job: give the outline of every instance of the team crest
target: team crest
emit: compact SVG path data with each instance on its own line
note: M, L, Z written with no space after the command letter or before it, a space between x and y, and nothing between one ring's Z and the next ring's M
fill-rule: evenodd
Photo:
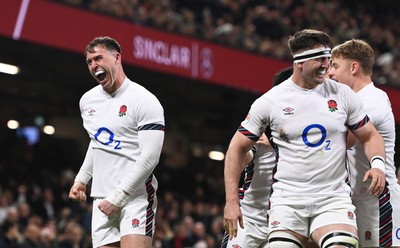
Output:
M333 112L338 110L337 106L337 102L334 100L329 100L328 103L328 107L330 112Z
M350 220L354 220L354 216L353 212L349 211L348 210L348 214L347 212L348 217Z
M127 111L127 106L126 105L122 105L120 108L118 116L121 117L125 116Z
M135 228L139 227L140 222L139 221L138 219L132 219L132 227Z

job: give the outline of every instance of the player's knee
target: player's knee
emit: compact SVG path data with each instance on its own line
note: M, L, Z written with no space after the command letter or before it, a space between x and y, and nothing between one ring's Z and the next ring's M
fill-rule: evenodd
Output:
M358 246L358 238L354 235L350 233L341 231L336 231L329 233L322 237L320 241L320 246L321 248L334 247L342 247L357 248Z
M275 231L271 233L270 234L268 240L268 245L263 247L274 248L304 248L301 241L291 234L286 232L279 231Z

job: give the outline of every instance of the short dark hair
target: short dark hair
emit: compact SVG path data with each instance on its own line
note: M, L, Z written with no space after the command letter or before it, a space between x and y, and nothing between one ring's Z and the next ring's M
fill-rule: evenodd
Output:
M85 57L87 54L87 52L94 52L94 48L97 46L103 47L110 51L115 51L119 53L121 53L121 47L119 43L114 39L110 37L106 36L101 36L103 37L97 37L92 40L86 47L84 53Z
M282 69L276 73L273 77L272 81L272 85L274 86L278 85L289 78L293 73L293 67L291 66L289 67L285 67L287 68Z
M292 54L309 49L311 49L319 45L323 45L327 47L331 48L333 44L332 38L327 34L324 32L318 30L310 29L304 29L302 30L297 32L292 36L289 37L288 44Z

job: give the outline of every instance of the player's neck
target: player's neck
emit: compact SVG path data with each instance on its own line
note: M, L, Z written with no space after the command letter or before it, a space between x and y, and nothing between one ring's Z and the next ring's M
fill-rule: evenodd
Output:
M368 85L372 82L371 78L367 76L365 76L357 78L357 80L353 87L353 91L357 93L358 92Z

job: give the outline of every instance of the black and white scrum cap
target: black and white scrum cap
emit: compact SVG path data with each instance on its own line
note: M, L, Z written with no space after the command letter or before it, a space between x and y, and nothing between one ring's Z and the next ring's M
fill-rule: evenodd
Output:
M300 63L308 60L313 59L324 57L326 57L330 58L331 56L331 49L326 47L318 47L318 48L307 50L304 51L296 54L293 54L294 62L295 63Z

